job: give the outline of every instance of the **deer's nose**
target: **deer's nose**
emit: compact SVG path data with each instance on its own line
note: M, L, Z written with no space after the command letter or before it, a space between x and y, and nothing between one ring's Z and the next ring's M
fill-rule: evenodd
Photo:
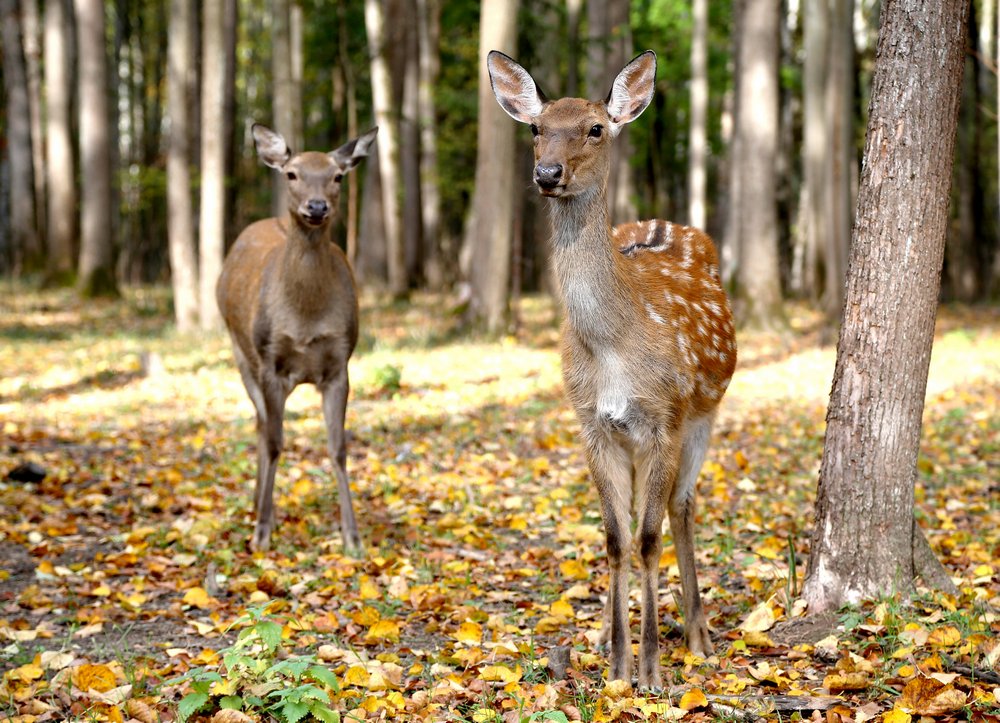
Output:
M537 164L535 170L535 181L541 188L550 189L554 188L560 183L563 172L563 168L561 164Z
M329 210L329 204L324 199L310 199L306 205L306 210L310 216L319 217L325 216Z

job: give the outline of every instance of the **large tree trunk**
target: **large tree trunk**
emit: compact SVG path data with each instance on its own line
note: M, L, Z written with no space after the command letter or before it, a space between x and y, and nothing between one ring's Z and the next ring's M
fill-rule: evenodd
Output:
M467 320L473 323L483 322L490 332L503 330L508 318L511 259L514 209L514 158L515 148L514 127L495 100L486 65L486 56L490 50L496 49L511 55L516 54L516 24L518 0L484 0L481 6L479 41L479 79L477 153L474 195L466 240L468 263L467 272L470 293Z
M691 74L690 97L691 107L688 176L688 223L692 226L706 230L707 137L708 80L707 71L707 54L708 0L693 0L692 5L693 24L691 44Z
M41 264L41 248L36 226L35 199L29 94L22 40L22 28L17 0L0 0L0 22L2 22L3 76L6 103L5 126L10 173L10 241L16 271L31 270Z
M47 224L47 282L51 284L71 284L75 264L76 226L76 207L75 174L71 140L71 87L70 54L72 46L69 0L49 0L45 3L44 32L46 116L46 183L48 191Z
M831 120L832 165L830 192L831 231L826 248L826 275L823 307L829 319L836 318L842 307L851 233L852 195L851 185L854 168L853 147L854 130L853 121L854 67L853 0L831 0L831 7L830 68L827 86L827 106Z
M783 317L779 270L775 159L777 154L779 95L778 88L778 69L780 5L772 0L746 0L743 9L743 28L737 65L739 95L736 133L740 136L738 165L740 197L740 255L737 296L739 313L745 325L761 328L781 326Z
M388 52L386 41L383 0L365 0L365 19L371 63L372 101L379 132L377 144L386 245L388 277L388 289L395 298L406 296L408 285L402 229L401 209L399 193L401 175L400 164L398 123L392 97L392 81L389 71Z
M171 0L168 58L168 113L170 119L167 162L168 237L175 319L178 330L184 332L197 328L199 316L199 296L190 177L190 119L189 115L193 49L191 31L192 0Z
M225 64L224 9L221 0L213 0L203 6L203 37L201 127L201 195L199 229L199 254L200 320L202 329L212 330L221 328L221 316L215 301L215 288L221 269L224 253L225 178L224 119L225 93Z
M951 585L929 549L913 515L917 455L949 210L951 175L965 45L965 22L969 0L943 0L938 4L917 0L894 0L883 5L856 221L818 491L816 515L804 595L813 613L836 608L845 603L911 591L916 575L935 587Z
M80 151L82 183L82 214L78 285L81 295L87 297L119 295L114 273L111 225L111 154L109 129L105 16L103 0L76 0L79 56L79 71Z

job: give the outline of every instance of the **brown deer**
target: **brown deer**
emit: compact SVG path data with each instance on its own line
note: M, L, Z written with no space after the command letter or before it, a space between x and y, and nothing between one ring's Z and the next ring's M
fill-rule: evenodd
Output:
M641 565L641 619L638 683L653 691L661 688L658 633L658 566L662 548L662 521L668 512L681 576L686 645L692 652L706 657L713 649L701 602L694 559L695 487L718 406L737 363L730 307L720 282L717 253L710 238L696 229L656 220L610 228L606 198L612 143L624 124L635 120L652 101L657 59L652 51L643 52L619 72L605 101L574 99L547 100L529 73L508 56L493 50L487 60L494 93L502 108L516 120L530 125L534 138L534 181L548 202L553 231L553 263L565 312L562 334L563 383L579 418L590 471L600 499L610 570L610 585L600 642L610 645L610 679L630 681L633 660L628 617L628 580L632 542L637 546ZM633 510L637 522L633 539L631 529Z
M344 422L349 388L348 363L358 337L358 300L353 275L344 255L331 239L330 229L336 213L342 178L367 155L377 133L377 127L329 153L306 152L293 156L281 135L257 123L252 128L257 154L264 164L283 173L287 177L288 215L255 222L241 232L225 261L216 289L217 302L232 339L234 356L244 384L256 410L258 441L258 471L254 497L256 522L250 545L253 550L268 550L275 519L273 492L277 462L283 446L283 419L286 400L295 386L313 382L321 393L329 450L337 480L344 545L350 551L360 551L360 542L346 470L346 455Z

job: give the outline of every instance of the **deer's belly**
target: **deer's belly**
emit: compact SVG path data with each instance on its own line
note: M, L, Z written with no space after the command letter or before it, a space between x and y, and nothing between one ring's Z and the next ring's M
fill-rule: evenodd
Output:
M281 338L275 346L271 365L275 375L290 388L303 383L311 383L322 386L340 374L346 362L343 346L333 335L320 335L314 337L298 340L286 336Z

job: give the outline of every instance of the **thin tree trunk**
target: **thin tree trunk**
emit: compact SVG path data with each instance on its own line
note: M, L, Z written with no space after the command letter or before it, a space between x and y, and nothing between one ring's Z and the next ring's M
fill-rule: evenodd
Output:
M951 174L963 68L968 0L928 3L921 0L895 0L883 6L857 211L834 380L831 394L808 571L803 594L815 614L861 600L910 592L917 575L938 585L949 585L937 559L926 554L926 541L914 521L914 491L921 424L949 211Z
M79 263L79 291L84 297L117 296L118 292L114 271L111 225L111 155L109 129L105 16L103 0L76 0L79 56L80 118L80 145L81 175L87 181L81 184L82 198L81 249Z
M38 268L41 263L41 248L36 226L36 220L29 93L22 39L22 30L17 0L0 0L0 19L2 23L3 73L6 101L5 126L10 173L10 241L13 251L15 271Z
M386 246L389 292L397 299L406 295L408 283L406 275L405 248L403 242L401 212L399 193L401 172L398 144L399 133L395 107L392 101L392 81L390 77L382 0L365 0L365 19L371 64L372 101L379 134L377 143Z
M346 108L348 138L356 138L359 134L357 104L357 90L353 70L348 52L347 24L343 3L338 3L338 19L340 71L343 77ZM347 256L352 268L356 268L358 252L358 235L359 229L358 188L360 181L357 173L351 173L343 180L347 185L346 244ZM372 165L368 164L368 173Z
M831 15L828 0L807 0L803 9L804 32L803 109L803 178L802 191L804 199L797 243L804 247L795 254L800 267L795 269L793 275L797 282L797 290L814 302L819 300L823 291L819 274L829 240L832 235L832 156L833 148L831 126L832 122L828 91L831 60Z
M743 27L737 71L740 75L738 129L740 136L740 191L741 255L739 268L738 309L745 325L767 328L784 324L781 301L776 198L775 190L777 183L775 164L778 134L778 66L780 7L772 0L746 0L743 10Z
M199 256L200 320L202 329L213 330L221 328L221 316L215 300L215 288L221 269L224 253L225 190L224 186L225 160L224 141L225 67L224 12L222 0L212 0L203 6L203 39L201 124L201 194L199 228Z
M44 240L47 236L45 224L46 218L45 145L42 116L41 50L41 28L37 0L20 0L23 43L29 99L29 108L31 128L31 145L34 187L35 223L39 255L44 256Z
M853 205L851 187L854 173L853 146L854 41L853 28L854 0L831 0L830 71L827 84L827 106L831 121L831 141L832 145L830 191L831 233L826 253L826 276L823 308L830 320L838 317L843 304L845 279L850 242Z
M305 145L303 111L303 90L302 86L305 62L304 55L304 42L303 35L304 13L301 0L291 0L289 11L289 63L290 97L292 112L292 133L291 137L298 151L303 150Z
M403 35L397 46L403 49L403 90L400 122L401 152L401 166L404 194L403 221L403 240L405 251L407 282L419 280L423 264L422 241L421 168L419 92L420 80L420 56L416 0L405 0L403 14L406 20L399 29Z
M188 332L197 328L199 316L199 296L190 172L190 123L189 112L193 48L191 34L192 0L171 0L168 54L168 114L170 119L167 162L168 237L175 320L179 331Z
M490 50L496 49L509 54L515 54L516 36L517 0L485 0L481 6L479 44L479 81L477 151L475 187L467 239L470 261L468 272L470 296L467 318L470 322L483 321L490 332L501 331L508 320L508 309L513 226L514 154L515 149L514 128L494 98L486 64L486 56Z
M272 0L271 5L271 72L273 80L272 91L273 117L274 129L285 138L293 153L303 152L303 148L299 145L295 134L293 86L291 64L290 13L290 0ZM282 219L288 212L287 187L286 179L279 173L272 174L272 215Z
M419 40L419 86L418 99L421 155L420 164L420 195L422 207L424 264L423 274L428 287L433 290L440 290L444 284L444 271L442 260L440 232L441 202L438 182L437 133L433 92L440 70L439 40L440 34L440 0L416 0Z
M691 108L688 177L688 223L692 226L706 230L707 142L707 115L708 97L707 52L708 0L693 0L692 5L693 22L691 52L691 75L690 98Z
M580 45L580 29L581 13L583 6L583 0L566 0L568 47L568 64L565 97L577 97L580 92L579 67Z
M723 119L723 135L727 142L727 167L726 219L720 258L721 274L724 285L730 289L734 289L742 254L743 231L741 215L742 189L741 179L742 145L739 129L741 112L740 105L742 79L739 70L738 60L741 54L744 0L732 0L733 28L731 35L733 66L733 88L728 97L728 114L724 106Z
M75 175L71 139L71 84L70 61L71 42L68 0L48 0L45 4L44 24L46 119L46 174L48 194L47 223L47 271L48 283L62 285L71 284L75 265L76 204Z

